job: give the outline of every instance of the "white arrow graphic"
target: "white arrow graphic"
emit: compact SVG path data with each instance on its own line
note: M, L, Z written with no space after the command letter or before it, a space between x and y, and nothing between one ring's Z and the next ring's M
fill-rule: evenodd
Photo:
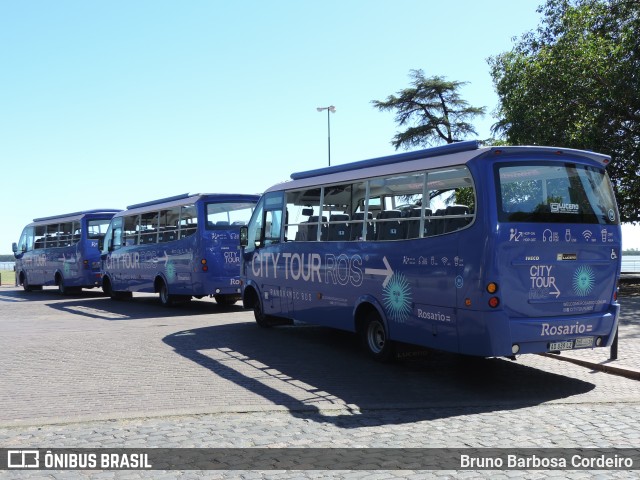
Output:
M383 262L385 266L385 269L365 268L365 274L378 275L383 275L386 277L382 284L383 288L386 287L394 272L391 268L386 256L383 257Z
M162 257L158 257L154 259L153 258L153 263L157 263L164 262L165 264L168 262L169 258L166 252L167 251L163 251L163 255Z

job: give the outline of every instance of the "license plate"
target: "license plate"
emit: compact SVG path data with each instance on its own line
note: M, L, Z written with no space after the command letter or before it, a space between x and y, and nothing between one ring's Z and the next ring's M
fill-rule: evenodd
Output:
M573 341L563 341L561 342L554 342L549 344L549 350L554 351L564 350L568 350L573 349Z
M594 342L593 341L593 337L582 337L576 339L574 348L592 347Z

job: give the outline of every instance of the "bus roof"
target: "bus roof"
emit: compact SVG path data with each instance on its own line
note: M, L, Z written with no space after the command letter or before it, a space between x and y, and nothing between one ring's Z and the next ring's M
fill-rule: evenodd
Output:
M292 173L291 180L274 185L266 192L294 188L302 188L320 184L340 183L365 177L382 176L427 169L442 168L464 164L473 158L489 154L509 156L539 154L578 157L596 162L606 167L611 160L610 156L583 150L538 146L516 146L480 147L479 141L465 141L426 149L316 169Z
M291 174L291 179L296 180L355 170L359 170L370 167L388 165L405 162L412 160L430 158L445 155L449 155L460 152L465 152L479 149L479 141L465 141L431 148L417 151L398 154L344 164L332 166L301 172Z
M157 206L161 205L168 208L181 205L192 203L202 199L221 202L230 201L257 201L260 195L244 194L214 193L202 193L192 194L186 193L184 194L162 198L150 201L127 206L126 214L128 214L135 210L143 211L148 209L145 207Z
M70 213L38 218L33 219L33 222L44 222L52 220L59 219L74 217L81 217L88 214L113 214L117 213L121 211L120 209L95 209L91 210L87 210Z

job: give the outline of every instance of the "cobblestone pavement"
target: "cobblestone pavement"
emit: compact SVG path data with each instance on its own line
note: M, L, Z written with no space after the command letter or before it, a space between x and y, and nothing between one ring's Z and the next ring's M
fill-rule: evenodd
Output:
M589 349L570 352L563 352L559 357L582 364L587 367L601 370L635 379L640 381L640 295L629 297L621 297L621 317L619 323L619 336L617 354L617 359L611 360L611 349Z
M0 288L0 448L233 447L523 447L595 447L640 448L640 381L544 356L521 356L517 362L500 359L468 361L452 355L435 354L388 365L375 364L360 352L352 335L314 327L257 328L250 313L238 308L221 309L212 301L197 301L176 309L162 309L154 297L141 295L129 302L114 302L88 290L75 297L61 297L50 291L28 294L13 288ZM152 471L78 471L0 472L2 478L448 478L631 478L631 472L543 471L380 471ZM623 314L620 330L619 363L636 369L638 360L629 355L638 339L638 299L621 299Z

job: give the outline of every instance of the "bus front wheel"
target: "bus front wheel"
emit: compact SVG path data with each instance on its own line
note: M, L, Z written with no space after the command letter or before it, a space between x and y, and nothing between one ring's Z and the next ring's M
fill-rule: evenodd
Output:
M221 306L231 306L237 303L237 296L235 295L225 295L217 294L213 296L217 304Z
M376 360L382 362L388 362L394 358L395 350L393 342L388 337L383 321L377 312L370 312L367 316L361 334L362 342L369 355Z
M27 292L35 291L39 291L43 289L41 285L31 285L28 280L27 274L25 273L24 272L22 280L23 290Z
M260 327L265 328L271 327L272 325L271 320L270 322L271 317L265 314L260 300L257 300L253 307L254 315L256 322Z

